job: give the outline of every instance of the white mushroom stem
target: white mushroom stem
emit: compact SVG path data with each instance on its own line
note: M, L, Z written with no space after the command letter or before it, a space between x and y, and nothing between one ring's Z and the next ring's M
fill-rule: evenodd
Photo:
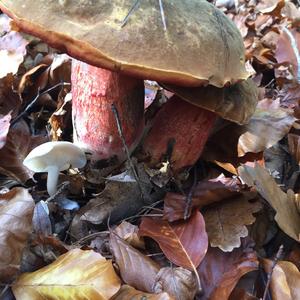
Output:
M47 188L48 194L51 196L55 194L57 190L57 185L59 174L59 168L56 166L50 166L52 167L48 167Z

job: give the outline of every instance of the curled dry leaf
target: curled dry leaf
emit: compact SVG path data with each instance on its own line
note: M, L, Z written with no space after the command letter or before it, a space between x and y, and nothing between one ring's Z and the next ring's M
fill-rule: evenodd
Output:
M32 172L23 165L23 161L27 155L33 148L42 143L46 140L44 136L31 136L28 126L25 122L20 122L17 128L10 129L5 146L0 150L0 173L5 175L16 180L16 181L24 183L27 180L32 177Z
M300 64L299 66L300 56L299 52L300 46L300 34L295 27L293 30L286 27L283 27L278 41L275 55L277 62L281 64L283 63L287 63L291 64L292 68L292 72L295 79L300 84Z
M293 300L300 299L300 275L299 271L296 266L292 263L287 261L279 261L274 267L271 279L270 288L271 293L272 297L272 300ZM271 270L273 262L267 259L263 259L262 263L265 270L268 274L272 271Z
M120 289L120 281L113 268L111 261L107 260L99 254L91 250L87 251L78 249L74 249L61 256L51 264L43 268L31 273L26 273L20 276L18 280L12 286L13 292L17 300L61 299L59 300L70 299L74 300L87 299L91 299L108 300Z
M254 168L247 166L238 167L238 171L242 179L247 185L255 187L262 197L269 202L276 212L275 219L281 229L289 236L299 242L300 226L300 218L296 198L294 193L291 189L286 193L282 191L268 171L262 167L257 164L255 164Z
M158 264L151 259L134 248L118 236L115 232L110 232L110 243L112 252L115 258L117 264L120 270L121 277L125 283L130 285L140 290L148 292L153 292L153 288L155 281L156 276L160 268Z
M177 300L194 300L195 295L198 291L198 287L194 273L188 270L181 267L167 267L160 269L157 275L155 284L154 288L154 292L159 293L164 291L166 292Z
M229 300L260 300L256 297L251 295L243 289L242 288L238 288L236 287L231 294Z
M143 217L141 222L139 234L143 236L148 236L154 239L158 244L168 259L177 265L185 268L194 271L203 259L206 253L208 245L208 238L205 229L205 223L203 217L199 211L195 211L187 221L179 221L174 223L170 223L160 218Z
M246 225L250 225L255 222L255 218L252 213L258 212L262 207L261 203L257 201L253 202L247 200L253 199L253 195L249 197L244 195L218 204L207 209L204 213L204 218L211 247L218 247L225 252L231 252L235 248L240 247L241 243L240 239L248 235L248 230Z
M257 269L258 267L258 263L256 255L249 241L243 240L240 248L236 249L229 253L222 252L220 249L210 247L204 259L197 270L199 274L204 292L201 296L197 297L197 300L213 300L228 299L233 289L241 277L247 273Z
M245 125L246 131L240 135L238 142L238 157L244 156L247 152L257 153L262 151L273 146L287 134L296 120L291 110L280 108L273 109L270 107L263 107L264 103L263 105L257 107L254 114L250 120L249 124Z
M2 116L4 115L0 115L0 149L3 148L6 142L6 138L9 130L11 117L11 116L10 112L9 114Z
M32 224L32 218L34 206L34 202L31 196L25 188L15 188L5 194L0 194L0 225L1 229L0 242L0 281L8 282L14 280L13 276L18 272L20 264L22 252L27 242L27 238L31 232Z
M171 297L166 293L155 294L151 294L140 291L137 290L132 287L127 285L123 285L117 294L110 299L111 300L122 300L126 299L135 300L142 300L140 299L147 300L175 300L176 298Z
M5 15L3 13L0 17L0 74L0 78L4 77L10 73L15 74L18 70L19 66L23 61L24 57L26 53L26 47L28 43L19 32L11 31L10 22L12 20Z
M121 238L125 241L132 246L136 248L145 249L145 244L143 238L141 238L138 234L139 229L138 226L132 224L126 221L122 221L122 223L114 229L114 232Z
M295 158L296 162L300 165L300 136L295 134L291 134L291 133L287 135L288 139L288 145L290 154Z
M207 180L199 182L195 188L193 192L192 201L192 207L196 207L200 209L205 206L223 200L239 195L243 188L238 179L234 178L226 178L223 174L218 177L214 179ZM184 214L186 206L186 196L179 194L168 192L164 199L164 217L170 222L172 222L184 218Z

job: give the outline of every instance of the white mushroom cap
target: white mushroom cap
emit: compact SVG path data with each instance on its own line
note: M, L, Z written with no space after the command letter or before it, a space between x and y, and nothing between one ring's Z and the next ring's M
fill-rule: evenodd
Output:
M53 195L57 189L57 184L59 172L67 169L71 167L77 168L81 168L85 166L86 162L86 158L85 154L82 149L72 143L63 141L59 141L57 142L48 142L40 145L32 150L25 159L23 163L27 168L35 172L48 172L47 185L47 190L49 195Z

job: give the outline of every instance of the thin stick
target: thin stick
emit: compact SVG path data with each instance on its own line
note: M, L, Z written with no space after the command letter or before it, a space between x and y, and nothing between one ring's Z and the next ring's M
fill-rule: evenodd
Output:
M127 23L129 18L132 14L137 8L141 0L136 0L134 4L130 9L128 13L124 19L121 24L121 28L123 28Z
M194 191L196 187L197 183L197 169L195 166L194 171L194 178L192 187L191 187L189 192L187 196L186 197L186 201L184 215L184 220L188 219L190 217L192 204L193 197Z
M38 90L38 94L35 97L27 106L24 111L20 114L11 122L11 126L12 126L18 122L21 118L28 114L28 112L37 101L39 98L41 96L48 93L49 92L61 86L70 85L70 83L62 82L61 82L46 90L41 93L40 94L40 90Z
M270 271L267 275L267 281L264 292L262 299L262 300L266 300L267 296L267 295L271 281L271 278L275 267L278 261L282 255L283 253L283 249L284 249L283 245L281 245L278 250L275 256L273 261L272 262L271 270Z
M159 0L159 3L161 15L162 19L163 27L166 32L167 29L165 15L164 11L163 4L162 0Z
M135 169L135 167L132 161L130 156L130 152L126 143L124 136L123 130L121 126L121 123L118 111L115 105L113 104L112 103L111 108L112 110L116 120L118 132L124 147L127 158L131 169L135 179L138 185L138 187L140 191L142 199L144 199L143 194L143 190L137 173Z

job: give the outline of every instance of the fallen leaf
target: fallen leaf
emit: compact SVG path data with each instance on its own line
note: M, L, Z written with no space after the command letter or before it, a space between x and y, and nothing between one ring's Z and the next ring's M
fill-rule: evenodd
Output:
M276 13L278 14L283 6L285 1L283 0L261 0L257 6L256 7L257 10L262 13L270 13L274 14Z
M7 193L3 194L0 194L0 224L1 228L0 245L0 281L5 282L13 281L13 277L19 270L22 252L27 242L28 237L31 232L32 226L32 218L34 207L34 202L31 196L26 189L18 187L13 189Z
M17 300L61 299L59 300L70 299L91 299L108 300L120 289L120 281L113 268L111 261L107 260L99 254L91 250L87 251L78 249L74 249L62 255L50 265L31 273L26 273L20 276L18 280L12 286L13 292Z
M142 236L148 236L154 239L158 244L168 259L177 265L185 268L194 271L203 259L206 253L208 245L208 241L207 234L205 230L205 223L203 217L199 211L195 211L187 221L179 221L174 223L170 223L160 218L143 217L140 226L139 234Z
M19 182L23 183L30 178L31 178L33 173L29 170L23 165L23 161L29 152L34 148L45 141L47 139L43 136L31 136L28 126L25 122L19 122L18 127L14 128L11 128L7 136L6 144L0 151L0 173L14 179Z
M10 73L15 74L18 70L19 66L23 61L26 54L26 47L28 43L19 32L11 31L11 28L9 24L11 19L3 13L0 17L0 34L1 32L0 39L0 78L4 77Z
M146 293L135 289L134 288L127 285L123 285L117 294L110 299L111 300L122 300L126 299L135 300L175 300L175 298L170 297L167 293L153 294Z
M209 208L203 213L203 214L211 247L218 247L225 252L231 252L235 248L240 247L241 243L240 239L248 235L248 230L246 225L250 225L255 222L255 218L252 213L258 212L262 207L261 203L257 201L253 202L248 201L253 198L253 196L248 198L246 196L242 196L223 202Z
M126 221L122 221L122 223L114 229L114 232L121 238L125 241L132 246L136 248L145 249L145 245L144 241L138 234L139 229L138 226L132 224Z
M120 270L121 277L125 283L138 289L148 292L153 292L153 288L155 281L156 275L160 268L158 264L151 259L134 248L122 239L115 233L111 231L110 238L110 242L111 250L115 258L117 264Z
M300 164L300 136L295 134L290 133L290 134L287 135L288 139L288 145L290 154L294 157L297 163Z
M200 300L226 300L241 277L247 273L257 269L258 265L256 254L248 240L243 240L241 248L235 249L231 253L226 252L226 253L217 248L213 248L209 247L206 255L199 267L198 271L203 289L203 294L195 299Z
M300 35L296 28L292 29L283 26L280 36L278 40L277 46L275 54L276 59L279 64L288 63L292 64L292 72L295 79L300 84L300 64L299 66L300 56L299 52L300 46Z
M240 135L238 142L238 157L244 156L247 152L257 153L262 151L273 146L287 134L296 120L291 110L280 108L273 109L270 107L264 107L259 103L254 114L251 118L249 124L245 125L245 132Z
M188 270L181 267L167 267L160 269L156 277L156 280L154 288L154 292L159 293L163 292L167 292L171 296L172 296L177 300L194 300L195 296L198 291L198 287L194 273Z
M9 130L11 117L11 116L10 112L9 114L2 116L4 115L0 115L0 149L3 148L6 142L7 135Z
M299 271L296 266L292 263L287 261L278 261L273 270L270 285L270 289L272 297L272 300L295 300L300 299L300 275ZM262 259L263 266L268 275L271 271L273 262L267 259Z
M230 295L229 299L227 300L259 300L258 298L252 295L251 295L243 289L242 288L238 288L236 287Z
M281 229L289 236L299 242L300 224L300 219L295 196L294 192L292 190L288 190L286 193L281 190L267 170L257 164L255 164L254 168L246 166L239 167L238 170L239 174L242 179L248 186L252 186L256 188L263 198L273 207L276 212L275 219Z
M192 201L192 207L200 209L205 206L223 200L239 195L243 187L240 183L237 178L226 178L223 174L218 177L210 180L200 181L195 188L193 192ZM174 193L168 192L164 199L164 217L170 222L176 221L184 218L184 214L186 206L186 196L181 194Z

